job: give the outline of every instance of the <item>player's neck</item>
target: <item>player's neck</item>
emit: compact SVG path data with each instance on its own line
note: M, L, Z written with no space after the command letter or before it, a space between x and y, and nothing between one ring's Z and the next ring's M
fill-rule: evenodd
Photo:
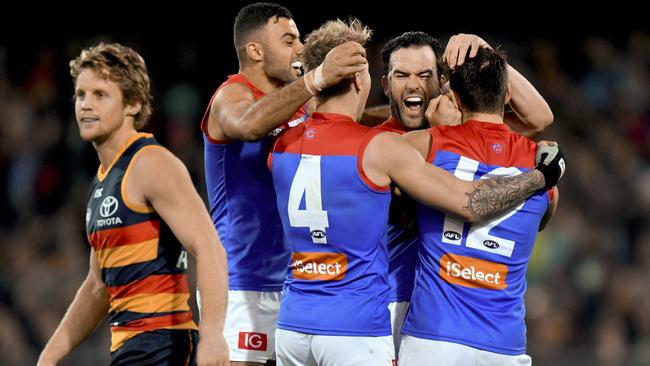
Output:
M469 120L477 120L483 122L493 123L498 124L503 123L503 115L498 114L482 113L463 113L462 118L462 124Z
M334 113L348 116L357 122L358 116L358 101L349 94L339 95L317 100L316 112L329 113Z
M98 155L101 167L104 171L109 168L110 165L129 139L138 133L133 127L129 128L121 128L113 132L106 138L100 141L93 141L93 145Z
M248 67L244 66L239 68L239 74L243 75L258 89L265 94L269 94L280 88L285 85L269 78L264 71L264 70L258 67Z

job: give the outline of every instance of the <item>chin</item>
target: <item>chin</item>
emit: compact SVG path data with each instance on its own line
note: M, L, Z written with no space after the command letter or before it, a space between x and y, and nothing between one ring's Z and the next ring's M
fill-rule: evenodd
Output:
M297 80L301 75L299 71L295 72L292 72L290 75L289 80L285 80L286 84L288 84Z
M80 136L83 141L88 142L92 142L96 140L97 140L97 136L93 134L87 133L80 133Z
M88 129L80 128L80 129L79 133L82 140L86 142L93 142L98 140L101 138L101 134L99 134L98 131L93 130L95 129Z
M405 118L401 121L402 125L409 129L413 130L415 129L419 129L427 126L423 118Z

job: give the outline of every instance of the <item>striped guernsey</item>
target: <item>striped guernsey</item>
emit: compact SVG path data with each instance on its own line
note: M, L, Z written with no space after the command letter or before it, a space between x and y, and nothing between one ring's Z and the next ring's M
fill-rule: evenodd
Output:
M197 329L189 304L189 292L186 272L187 264L187 254L172 232L151 206L139 205L129 201L126 194L126 179L137 156L144 150L162 148L150 134L139 133L128 140L111 165L104 171L100 168L92 184L87 203L86 222L88 240L94 250L103 280L107 287L110 299L111 352L116 351L127 340L143 332L159 329Z

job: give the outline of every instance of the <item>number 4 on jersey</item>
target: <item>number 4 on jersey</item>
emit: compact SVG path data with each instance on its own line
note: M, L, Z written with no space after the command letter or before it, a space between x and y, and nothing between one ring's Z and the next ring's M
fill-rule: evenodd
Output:
M322 244L327 244L326 229L329 225L327 211L322 210L320 156L302 154L301 159L290 189L288 205L288 215L291 227L308 227L313 243ZM305 209L301 211L300 206L303 196L305 199Z

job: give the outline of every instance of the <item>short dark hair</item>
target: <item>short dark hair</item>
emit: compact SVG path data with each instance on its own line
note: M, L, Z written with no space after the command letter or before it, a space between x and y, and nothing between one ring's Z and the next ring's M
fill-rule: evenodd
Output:
M246 6L241 9L235 19L233 32L234 36L234 44L238 53L248 40L249 36L255 31L262 27L272 18L283 18L292 19L292 14L288 9L281 5L273 3L254 3Z
M441 75L443 70L441 60L442 48L438 40L426 33L422 32L414 32L406 32L399 36L391 39L384 45L381 52L384 65L383 75L388 76L389 63L391 55L400 48L422 47L429 46L433 51L436 57L437 69L438 78Z
M450 72L450 87L458 96L460 100L463 112L486 113L500 113L503 111L508 82L507 73L507 59L504 51L497 49L493 49L481 47L475 57L471 58L467 57L463 64Z

